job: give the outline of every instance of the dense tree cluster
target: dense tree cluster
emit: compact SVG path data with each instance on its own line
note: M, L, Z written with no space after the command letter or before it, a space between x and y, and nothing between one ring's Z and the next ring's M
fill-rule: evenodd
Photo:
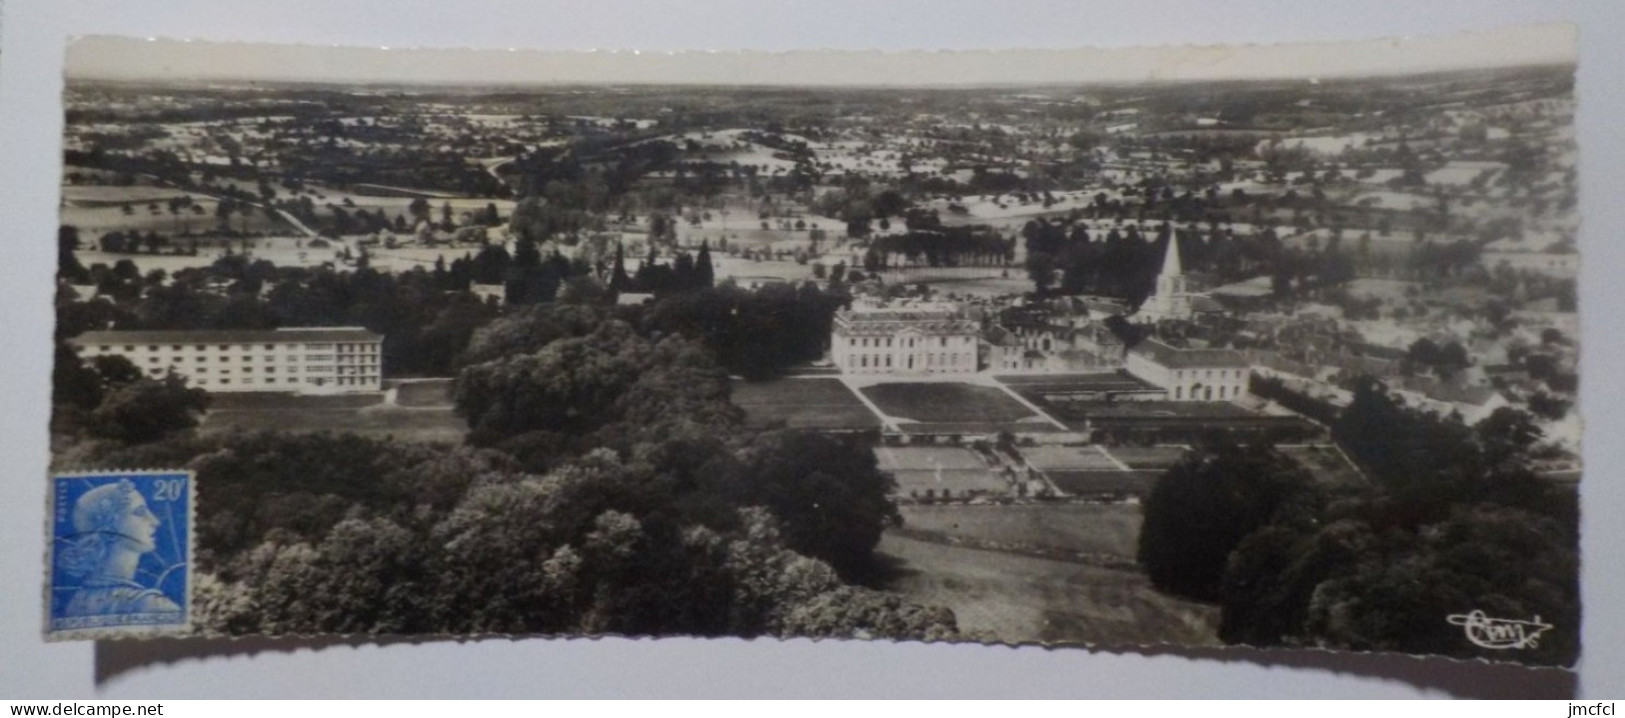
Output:
M727 378L699 344L674 335L655 342L640 335L626 322L608 319L583 336L556 339L528 354L511 354L467 366L458 374L454 399L458 412L468 420L472 444L504 447L540 462L566 446L601 446L628 439L626 432L670 432L671 436L703 435L706 431L737 426L739 411L728 402Z
M677 486L696 484L739 505L766 505L783 522L788 546L847 571L863 568L884 527L897 517L886 495L889 482L877 469L872 455L863 445L816 434L754 434L743 429L741 412L728 401L729 380L700 340L658 330L659 340L641 334L620 319L586 320L603 311L562 306L498 320L478 334L455 384L456 409L470 422L469 444L501 449L530 471L546 471L587 452L605 447L634 456L646 451L692 475Z
M823 438L767 437L744 447L727 477L707 473L716 460L681 445L644 447L627 459L607 450L590 451L543 473L524 473L509 456L492 450L408 445L343 436L262 433L184 438L103 452L90 463L109 467L141 462L188 466L199 474L197 614L205 631L235 634L371 633L528 633L854 637L943 640L957 635L951 612L906 604L895 596L847 585L831 565L797 546L797 524L841 519L804 507L800 518L789 508L795 501L768 491L792 491L794 484L757 489L749 472L763 462L796 463L776 442L814 442L820 458L862 455Z
M82 361L68 344L58 341L53 369L53 411L51 421L53 443L59 446L80 440L105 440L123 444L137 444L149 442L196 427L211 401L206 391L186 386L184 381L176 377L150 378L126 358L115 356L98 357L90 362Z
M91 330L254 329L307 326L360 326L385 335L381 358L387 376L450 374L453 361L478 327L494 318L499 312L467 291L478 267L468 258L438 262L431 271L419 268L399 273L383 273L365 267L343 272L327 268L280 267L240 255L224 256L209 267L179 270L167 276L160 269L143 278L129 260L122 260L110 269L99 263L86 270L68 252L62 255L61 277L65 280L87 279L97 287L96 297L80 300L70 288L59 288L57 336L64 339ZM515 276L527 278L522 265Z
M617 244L610 273L609 288L617 292L631 292L663 295L711 288L715 282L715 270L708 242L703 242L697 253L692 255L685 251L678 251L670 264L659 261L655 242L650 242L648 254L634 274L628 275L625 265L624 246Z
M677 333L703 343L712 350L719 364L730 373L752 379L776 375L790 367L820 358L827 350L836 310L849 300L845 295L827 292L810 283L798 287L785 284L771 284L752 291L729 285L678 294L663 298L644 311L641 324L648 333Z
M1222 605L1221 639L1236 643L1443 654L1460 657L1494 657L1463 639L1461 628L1448 623L1445 617L1480 609L1492 615L1540 620L1559 627L1526 651L1531 662L1568 666L1578 656L1578 591L1577 498L1572 490L1541 480L1530 470L1530 453L1542 435L1525 413L1503 408L1470 428L1459 420L1408 407L1369 380L1356 387L1354 400L1333 423L1333 437L1371 481L1365 488L1335 490L1307 482L1300 470L1258 448L1210 447L1198 451L1161 479L1147 504L1141 556L1158 587Z
M1311 476L1293 461L1265 445L1238 446L1224 441L1219 441L1187 454L1160 478L1145 503L1139 557L1157 588L1205 600L1218 600L1228 558L1242 540L1260 528L1314 510Z

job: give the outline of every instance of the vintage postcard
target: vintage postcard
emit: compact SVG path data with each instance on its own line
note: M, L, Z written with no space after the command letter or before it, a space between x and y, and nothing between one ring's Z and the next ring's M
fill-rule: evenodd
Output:
M1577 211L1573 28L1537 27L1447 38L1298 46L963 53L651 54L337 48L84 38L67 49L52 439L55 478L47 633L100 636L178 621L198 635L445 635L817 637L1132 647L1250 645L1410 653L1570 667L1579 657Z

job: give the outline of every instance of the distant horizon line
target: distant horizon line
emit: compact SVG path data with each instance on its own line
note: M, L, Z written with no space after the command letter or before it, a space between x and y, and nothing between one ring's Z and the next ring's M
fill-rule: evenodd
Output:
M936 90L1057 89L1125 88L1155 86L1285 83L1343 83L1502 72L1574 69L1579 65L1575 60L1552 60L1490 66L1405 70L1359 74L1283 76L1264 75L1220 78L1148 78L1141 80L1120 80L1106 79L1070 81L1049 80L990 82L923 82L915 84L894 83L744 82L657 80L543 80L527 82L482 82L441 79L412 80L336 79L313 79L292 77L208 76L186 77L120 77L65 74L64 81L69 84L173 85L178 84L282 85L387 88L480 89L485 90L559 88L656 88L669 87L735 89L881 90Z

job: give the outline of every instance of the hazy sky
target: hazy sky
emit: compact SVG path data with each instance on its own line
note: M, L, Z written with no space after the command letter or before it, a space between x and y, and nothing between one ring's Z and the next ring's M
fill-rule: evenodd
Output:
M68 46L66 76L77 79L148 80L180 79L463 84L656 83L807 85L975 85L1161 81L1257 78L1321 78L1568 62L1576 58L1574 26L1543 25L1450 36L1320 44L998 51L880 52L843 51L638 53L634 52L550 52L531 50L395 49L207 42L100 37L79 38Z

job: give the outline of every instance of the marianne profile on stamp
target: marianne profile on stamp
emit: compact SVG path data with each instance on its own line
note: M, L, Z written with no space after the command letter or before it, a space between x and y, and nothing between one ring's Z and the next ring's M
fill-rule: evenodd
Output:
M108 472L58 474L54 480L48 635L55 638L116 636L184 630L190 624L191 474L181 471Z
M62 611L64 617L101 616L117 614L179 612L181 607L158 591L134 580L141 556L154 550L156 530L161 523L129 480L125 479L87 491L79 497L73 508L72 523L78 534L70 539L59 558L64 572L82 581Z

